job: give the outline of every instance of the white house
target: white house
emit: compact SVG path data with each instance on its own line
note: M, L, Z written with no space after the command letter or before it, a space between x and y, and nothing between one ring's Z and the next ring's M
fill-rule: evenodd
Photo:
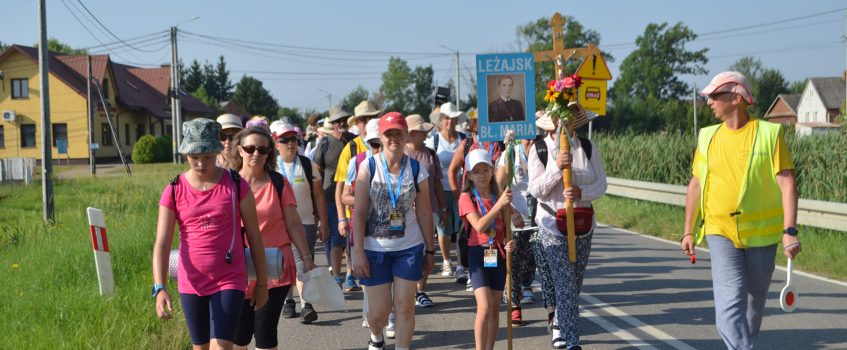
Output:
M840 127L838 117L844 104L847 87L845 87L845 80L841 77L822 77L818 78L810 78L807 83L796 109L797 113L796 133L800 136L833 131L838 131Z

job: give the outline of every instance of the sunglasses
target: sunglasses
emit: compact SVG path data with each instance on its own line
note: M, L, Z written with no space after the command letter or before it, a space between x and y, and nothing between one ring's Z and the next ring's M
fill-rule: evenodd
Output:
M277 143L282 144L287 144L293 141L296 141L296 137L286 137L284 138L279 138L277 141Z
M381 146L382 146L380 142L368 142L371 148L381 148Z
M248 145L246 146L240 146L240 147L245 153L250 154L254 154L255 151L258 151L260 155L265 155L269 154L270 150L270 148L266 146L260 146Z
M232 141L234 138L235 134L220 134L220 140L221 142L228 141Z
M707 96L709 99L716 100L722 96L724 95L731 94L735 94L731 92L718 92L716 93L710 94Z

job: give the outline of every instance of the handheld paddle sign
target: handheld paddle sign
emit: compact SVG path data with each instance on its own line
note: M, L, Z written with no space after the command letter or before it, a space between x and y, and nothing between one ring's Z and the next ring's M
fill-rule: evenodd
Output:
M798 297L795 287L791 284L791 280L793 269L793 259L788 259L787 270L787 277L786 286L782 289L780 297L780 304L783 311L787 312L791 312L795 310L798 301Z

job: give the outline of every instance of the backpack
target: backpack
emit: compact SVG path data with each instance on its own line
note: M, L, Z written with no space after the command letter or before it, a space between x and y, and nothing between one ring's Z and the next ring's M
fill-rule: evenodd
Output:
M537 156L546 169L548 158L548 151L546 143L544 140L544 135L538 135L535 140L535 147ZM538 200L527 193L527 200L530 222L535 224L535 219L537 212L538 204ZM580 142L583 150L586 154L587 157L590 161L592 154L592 145L591 141L583 137L579 137Z
M227 169L232 180L236 187L237 198L241 199L240 174L233 169ZM176 176L171 180L169 182L171 186L171 193L172 201L174 202L174 206L176 207L175 190L175 186L178 185L181 174ZM279 192L281 196L281 187Z
M412 170L413 180L414 187L416 192L420 192L419 186L417 181L420 170L420 165L418 161L414 159L409 158ZM376 162L373 156L368 158L371 180L372 182L375 175Z

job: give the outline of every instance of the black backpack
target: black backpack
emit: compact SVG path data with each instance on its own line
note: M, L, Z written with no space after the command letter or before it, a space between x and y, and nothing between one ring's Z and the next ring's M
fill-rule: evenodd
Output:
M437 152L439 144L440 138L438 133L432 137L434 138L433 142L433 149L436 153ZM467 135L461 132L458 132L458 133L460 140L464 141L467 137Z
M240 177L239 173L233 169L227 169L228 172L236 188L237 198L241 199ZM176 206L175 191L175 186L178 185L181 174L176 176L168 182L171 184L171 194L172 200L174 203L175 208ZM281 188L279 192L281 195Z

